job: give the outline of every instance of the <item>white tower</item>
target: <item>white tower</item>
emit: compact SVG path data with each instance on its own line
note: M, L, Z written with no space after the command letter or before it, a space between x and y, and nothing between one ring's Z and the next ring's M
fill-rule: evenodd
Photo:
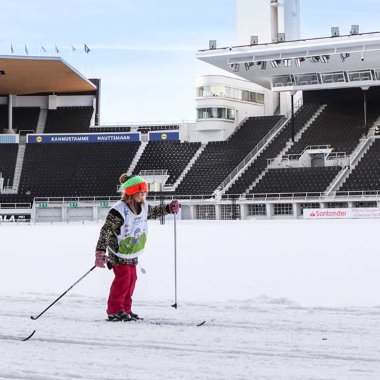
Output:
M300 39L300 11L299 0L235 0L236 12L236 21L237 45L246 45L250 44L251 36L258 36L258 43L269 43L277 40L279 33L284 33L286 41Z

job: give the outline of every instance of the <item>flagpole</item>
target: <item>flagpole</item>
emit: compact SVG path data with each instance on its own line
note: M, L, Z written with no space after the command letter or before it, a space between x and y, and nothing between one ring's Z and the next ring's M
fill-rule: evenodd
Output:
M86 61L86 57L87 53L84 51L83 53L84 57L83 56L84 62L84 73L87 78L87 72Z

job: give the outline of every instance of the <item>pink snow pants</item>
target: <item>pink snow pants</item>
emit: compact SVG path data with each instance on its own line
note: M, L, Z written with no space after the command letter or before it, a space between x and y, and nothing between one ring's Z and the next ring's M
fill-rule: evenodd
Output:
M114 265L113 270L115 277L111 286L109 295L108 302L107 314L113 314L118 312L122 312L131 313L132 301L132 297L134 290L137 277L136 265Z

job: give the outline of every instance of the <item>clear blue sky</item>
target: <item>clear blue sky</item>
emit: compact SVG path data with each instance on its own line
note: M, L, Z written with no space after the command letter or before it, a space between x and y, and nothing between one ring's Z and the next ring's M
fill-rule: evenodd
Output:
M54 46L58 47L63 58L88 77L102 78L101 119L102 123L121 122L165 121L193 120L195 116L195 80L198 75L213 73L216 69L195 59L195 50L207 48L209 39L216 39L219 46L235 45L235 27L234 0L64 0L2 0L0 16L0 54L9 54L12 43L15 54L25 55L25 44L31 55L41 55L41 45L47 49L46 55L55 55ZM330 26L339 26L342 34L348 34L351 24L360 24L360 32L380 31L380 0L301 0L301 35L305 38L330 35ZM84 42L92 49L88 55L83 52ZM78 49L71 54L70 45Z

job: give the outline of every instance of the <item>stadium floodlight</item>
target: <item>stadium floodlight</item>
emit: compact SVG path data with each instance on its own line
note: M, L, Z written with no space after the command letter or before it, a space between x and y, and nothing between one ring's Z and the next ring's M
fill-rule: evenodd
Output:
M247 71L249 71L250 67L254 66L254 63L252 62L248 62L244 64L246 72Z
M216 49L216 40L209 40L209 49Z
M320 56L312 56L311 58L310 56L310 61L313 63L318 63L320 60Z
M339 35L339 27L331 27L331 36L334 37L338 37Z
M323 63L328 63L330 56L328 55L322 55L320 58L320 62Z
M278 67L281 62L281 60L271 60L270 63L273 68L278 68Z
M351 27L350 34L353 35L359 34L359 25L351 25Z
M230 66L233 72L239 72L240 68L240 64L236 63L232 64L230 64Z
M256 35L252 35L250 38L250 45L257 45L258 43L258 36Z
M266 68L267 62L265 61L261 61L257 62L257 65L261 67L260 68L261 70L265 70Z
M350 55L349 53L343 53L339 55L341 56L340 57L342 61L342 62L346 62L344 61L351 56Z
M285 33L277 33L277 42L285 42Z
M300 67L302 62L306 61L304 60L306 59L302 57L300 58L294 58L295 65L298 67Z
M285 67L291 67L292 65L291 59L284 59L283 62Z

